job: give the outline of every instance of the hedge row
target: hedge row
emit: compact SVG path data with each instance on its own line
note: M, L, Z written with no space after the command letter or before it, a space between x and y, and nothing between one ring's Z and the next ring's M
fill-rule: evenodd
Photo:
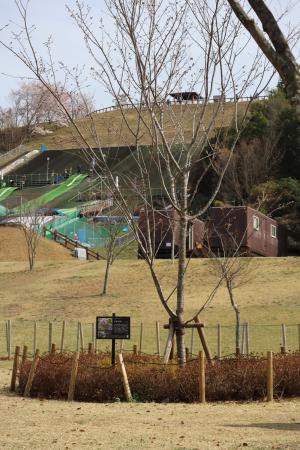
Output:
M183 369L174 364L164 366L158 358L146 355L138 356L129 354L124 357L130 387L134 398L138 401L173 402L197 402L199 397L199 363L197 359L191 360ZM230 359L215 361L213 365L206 365L206 397L207 401L246 400L263 400L266 395L266 358L252 357L250 358ZM79 361L79 367L76 381L75 400L91 402L109 402L117 399L125 400L120 367L110 367L110 356L106 354L95 354L81 353ZM39 362L30 394L35 397L67 399L72 360L72 354L63 353L43 356ZM278 355L274 356L274 396L278 398L300 396L300 354L291 354L284 356ZM31 364L29 360L23 365L20 375L20 393L24 392Z

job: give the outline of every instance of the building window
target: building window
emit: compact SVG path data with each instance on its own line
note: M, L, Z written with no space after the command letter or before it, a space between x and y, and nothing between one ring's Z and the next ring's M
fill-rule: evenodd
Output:
M255 230L259 230L260 228L260 221L259 217L255 216L253 216L253 229Z
M276 238L277 238L277 227L275 225L271 224L271 237Z

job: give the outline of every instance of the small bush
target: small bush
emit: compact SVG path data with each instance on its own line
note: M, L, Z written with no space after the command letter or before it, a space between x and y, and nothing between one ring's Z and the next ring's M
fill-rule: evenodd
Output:
M195 359L189 360L185 368L180 368L175 363L164 366L159 358L147 355L137 356L130 354L126 354L124 359L131 390L134 398L139 401L172 402L197 402L199 397L199 361ZM245 400L254 400L263 399L266 395L266 358L252 357L251 358L227 359L206 366L206 397L208 401ZM119 366L110 367L110 355L104 353L96 354L80 353L79 365L75 391L75 399L79 401L94 402L110 402L116 399L125 400L121 372ZM40 359L34 379L31 391L31 396L61 399L67 398L73 354L63 353L61 354L47 354ZM278 355L274 357L274 396L279 398L286 397L300 396L300 354L291 354L284 356ZM25 387L32 361L26 361L21 371L19 380L20 392L24 392Z

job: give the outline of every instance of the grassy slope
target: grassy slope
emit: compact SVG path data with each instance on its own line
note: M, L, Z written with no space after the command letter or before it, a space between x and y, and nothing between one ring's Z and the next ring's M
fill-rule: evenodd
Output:
M125 122L120 111L113 111L93 115L93 122L88 119L81 119L77 121L78 126L92 147L98 147L98 143L94 138L94 128L96 131L102 147L114 147L135 145L136 143ZM186 139L190 139L192 134L193 119L195 116L195 123L204 109L201 105L184 105L180 106L172 106L170 115L167 111L164 116L164 126L167 139L174 138L174 133L179 131L179 123L184 130L184 135ZM45 136L37 136L30 139L25 145L30 149L40 148L41 143L46 144L49 150L55 150L79 148L83 145L77 137L75 132L69 127L59 128L53 125L46 127L54 132L53 134ZM223 111L219 111L216 117L215 123L215 127L227 126L232 122L235 112L235 103L226 103ZM209 104L205 113L202 125L206 126L211 122L211 118L216 113L217 104ZM125 111L126 119L134 131L137 126L137 115L134 109ZM144 145L151 143L150 137L145 126L141 126L139 144ZM248 105L248 102L241 102L237 104L239 113L243 113ZM144 113L145 123L150 123L148 114Z
M99 296L104 270L104 262L81 262L73 260L71 262L53 263L38 263L36 274L29 274L22 263L0 263L0 288L2 299L0 309L0 319L19 318L34 320L80 320L91 323L97 315L112 313L131 315L133 322L133 339L130 345L138 342L138 326L142 320L145 326L144 345L145 350L154 351L155 343L154 325L156 320L166 323L166 315L159 303L144 261L130 260L121 260L116 262L112 269L109 293L106 298ZM255 268L249 283L237 289L237 298L241 307L242 319L250 322L251 345L254 350L280 349L280 323L295 324L300 323L299 291L300 287L299 268L299 258L256 258L253 264ZM214 351L216 342L216 326L219 321L223 326L224 353L233 351L233 328L224 326L234 324L234 316L230 307L226 291L221 287L211 307L204 313L202 318L208 327L207 332ZM192 260L187 282L187 292L186 307L187 315L195 311L211 290L215 282L209 271L208 260ZM172 288L176 267L169 261L158 261L157 265L164 289L167 293ZM288 329L288 343L291 348L295 348L297 344L296 326ZM32 339L32 325L24 325L23 336L30 343ZM46 340L47 330L45 322L40 331ZM90 328L86 329L86 341L90 339ZM59 342L58 333L54 341ZM0 353L4 345L0 343ZM72 334L76 327L73 323Z

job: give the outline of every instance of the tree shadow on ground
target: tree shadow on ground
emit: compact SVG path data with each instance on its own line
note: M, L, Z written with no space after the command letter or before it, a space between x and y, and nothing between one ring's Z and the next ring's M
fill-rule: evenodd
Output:
M274 430L289 431L299 431L300 433L300 423L298 422L293 422L289 423L260 423L240 424L229 424L225 425L226 427L241 428L262 428Z

